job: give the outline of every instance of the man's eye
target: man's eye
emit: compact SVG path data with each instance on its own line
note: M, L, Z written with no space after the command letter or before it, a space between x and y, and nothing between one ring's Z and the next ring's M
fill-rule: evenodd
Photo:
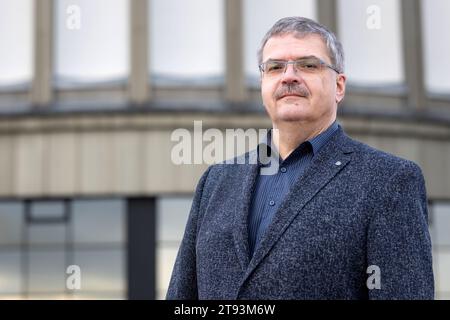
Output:
M300 66L301 68L311 70L318 69L319 67L319 65L315 63L301 63Z
M283 69L283 68L282 64L271 64L267 65L268 72L269 71L275 71Z

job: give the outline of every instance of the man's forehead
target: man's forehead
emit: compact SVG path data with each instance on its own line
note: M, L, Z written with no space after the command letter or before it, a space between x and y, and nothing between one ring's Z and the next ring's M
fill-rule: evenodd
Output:
M290 54L298 54L301 56L309 56L313 55L322 59L328 59L328 50L322 38L317 34L300 35L293 33L276 35L268 39L268 40L264 47L263 54L263 60L280 58L279 55Z

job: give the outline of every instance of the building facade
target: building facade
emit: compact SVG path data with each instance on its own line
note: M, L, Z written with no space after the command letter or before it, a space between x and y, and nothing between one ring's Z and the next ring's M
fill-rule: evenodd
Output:
M377 148L414 161L423 169L428 194L430 231L432 235L437 298L450 299L450 244L450 76L450 64L445 60L450 54L450 41L443 36L450 27L450 4L444 0L276 0L132 0L9 0L0 3L0 41L3 45L0 58L0 298L101 299L163 298L187 218L195 186L208 164L176 165L171 158L174 143L171 133L182 127L193 133L194 121L202 121L203 129L263 129L271 126L260 99L256 52L260 39L275 21L283 16L300 15L316 19L336 32L344 46L348 79L347 94L339 109L338 120L349 135ZM73 278L80 274L79 283Z

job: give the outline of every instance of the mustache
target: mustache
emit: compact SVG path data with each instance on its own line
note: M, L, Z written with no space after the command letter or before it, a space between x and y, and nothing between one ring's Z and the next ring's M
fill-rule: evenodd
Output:
M287 84L284 84L276 90L274 94L274 98L277 100L287 95L297 95L303 97L309 97L310 94L307 88L304 87L297 83L291 83Z

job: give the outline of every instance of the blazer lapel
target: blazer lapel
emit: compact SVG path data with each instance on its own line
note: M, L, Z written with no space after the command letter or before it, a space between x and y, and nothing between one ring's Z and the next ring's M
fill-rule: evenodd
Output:
M233 225L233 239L238 258L243 271L247 270L249 262L248 228L248 224L247 219L252 196L253 188L254 185L259 172L259 167L255 158L257 153L253 151L249 153L250 160L244 164L236 164L237 168L235 178L237 182L232 184L237 188L233 191L238 195L232 199L243 199L243 201L238 201L235 206L235 211Z
M291 190L284 200L274 217L272 222L266 231L249 264L245 276L242 281L242 284L262 260L278 240L283 233L289 226L305 205L332 179L351 161L351 152L350 139L346 137L341 128L339 128L335 135L331 139L314 158L309 166L304 173L293 186ZM252 195L246 193L244 199ZM248 212L248 205L245 206Z

